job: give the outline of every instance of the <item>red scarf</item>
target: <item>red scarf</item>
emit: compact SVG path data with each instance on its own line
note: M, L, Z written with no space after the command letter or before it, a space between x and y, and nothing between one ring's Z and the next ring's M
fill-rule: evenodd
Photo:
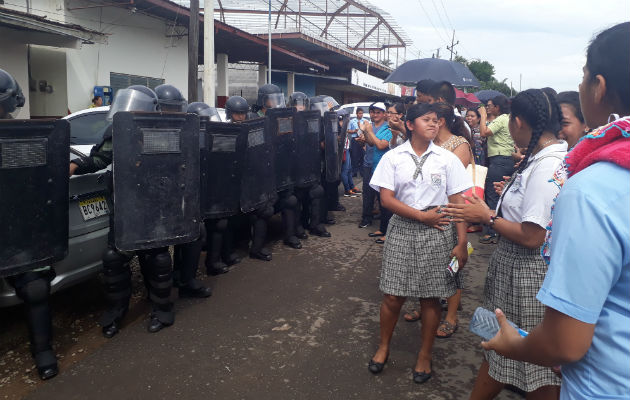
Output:
M616 164L626 169L630 169L630 117L623 117L599 128L591 133L583 137L580 141L567 155L565 159L569 177L597 162L604 161Z

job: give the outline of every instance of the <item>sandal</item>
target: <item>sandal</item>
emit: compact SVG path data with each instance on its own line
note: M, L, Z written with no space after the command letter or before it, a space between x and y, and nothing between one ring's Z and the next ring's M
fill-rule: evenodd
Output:
M403 317L405 321L409 322L413 322L417 321L421 319L421 315L419 311L417 310L412 310L414 311L406 312Z
M438 335L436 332L436 338L442 338L442 339L451 337L457 330L458 329L458 325L456 322L455 325L454 325L449 322L445 320L440 323L440 325L438 328L438 332L442 332L446 335Z
M496 244L498 241L497 235L485 235L479 239L479 242L483 244Z

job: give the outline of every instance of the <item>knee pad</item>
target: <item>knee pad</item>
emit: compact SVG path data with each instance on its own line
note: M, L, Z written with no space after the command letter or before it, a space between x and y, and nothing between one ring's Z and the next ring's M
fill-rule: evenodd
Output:
M26 303L31 304L36 303L40 303L47 300L49 296L50 292L50 283L46 278L41 277L29 281L22 286L16 290L16 294Z
M115 249L111 248L107 248L104 253L102 259L104 267L107 265L123 265L131 260L132 257L124 253L120 252Z
M320 198L324 196L324 188L320 185L316 185L310 190L309 195L311 199L318 198Z
M284 201L284 206L288 208L292 208L292 209L296 208L298 203L295 195L291 195L287 197L286 197Z
M172 265L172 260L170 255L167 250L164 252L160 252L149 256L149 261L152 268L153 269L161 275L165 270L170 272Z
M258 218L264 219L268 219L272 217L274 213L274 207L271 205L267 205L256 211L256 213Z

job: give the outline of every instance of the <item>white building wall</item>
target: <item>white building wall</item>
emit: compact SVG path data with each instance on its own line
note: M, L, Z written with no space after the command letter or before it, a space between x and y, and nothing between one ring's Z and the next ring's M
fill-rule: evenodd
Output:
M31 45L30 52L31 78L34 80L34 91L29 91L29 96L30 112L31 116L49 116L62 117L67 115L68 107L68 90L66 68L66 55L64 50L47 47ZM47 91L46 88L40 88L40 83L50 88L51 92Z
M90 105L94 86L110 86L110 72L166 79L166 83L174 85L185 95L187 94L187 37L166 37L174 34L172 22L119 7L93 7L99 3L76 0L30 0L30 12L37 15L47 16L49 20L79 25L106 34L107 39L105 44L82 44L79 49L63 49L66 55L67 103L67 109L73 112L86 108ZM18 75L27 76L25 44L20 54L16 53L17 49L5 50L6 46L0 36L0 64L13 63ZM27 13L26 0L12 0L10 5L6 3L2 6ZM23 88L28 88L27 78L19 82ZM20 59L13 59L12 54L20 55ZM179 28L180 33L186 33L186 29ZM92 7L83 9L73 9L79 7Z
M96 9L92 8L83 10L67 11L66 19L67 23L75 23L108 34L107 44L83 44L81 49L67 49L68 99L69 109L74 112L89 106L94 86L110 86L110 72L166 79L165 82L175 86L186 96L188 91L187 84L187 37L166 37L173 34L172 26L161 19L115 7L104 7Z
M4 28L0 28L0 68L8 72L16 79L22 90L27 100L25 105L18 114L14 114L14 117L24 119L30 118L30 111L28 99L28 87L27 47L26 44L13 41L2 40L6 32Z

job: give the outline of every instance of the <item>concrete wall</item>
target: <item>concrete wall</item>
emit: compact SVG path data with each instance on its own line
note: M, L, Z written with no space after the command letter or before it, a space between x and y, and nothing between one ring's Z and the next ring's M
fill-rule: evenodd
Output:
M25 106L16 115L14 112L14 117L27 119L30 118L30 109L28 101L28 77L27 54L27 48L26 44L14 41L4 40L7 32L4 28L0 28L0 68L11 74L17 81L27 99Z
M30 55L31 77L34 81L35 85L35 90L29 92L29 100L31 117L62 117L67 115L68 105L68 84L66 70L66 54L64 50L49 48L51 47L30 46ZM52 89L52 93L40 87L40 83L44 84L44 80L46 86Z
M187 37L166 37L174 34L171 26L166 21L115 7L104 7L81 10L66 11L66 22L80 24L85 27L106 33L108 36L106 44L85 44L78 50L66 49L67 59L68 93L68 106L72 112L88 107L92 97L94 86L110 86L110 72L166 79L165 82L175 86L186 96L188 92L187 81ZM93 4L73 1L72 7Z
M86 28L105 33L107 37L106 44L82 44L79 49L64 49L58 50L65 53L65 67L61 72L62 64L58 57L52 56L53 61L48 67L49 71L37 71L53 77L55 81L60 81L59 74L66 73L66 101L62 102L66 111L61 114L56 114L59 110L51 107L47 99L57 97L63 90L57 85L52 86L55 92L45 100L36 94L37 99L33 99L37 112L45 112L49 115L65 115L68 109L73 112L86 108L90 105L94 86L110 86L110 72L161 78L180 89L182 93L187 94L187 37L166 37L178 33L173 31L172 24L160 19L118 7L93 7L96 3L77 0L31 0L30 13L47 16L49 20L81 25ZM0 31L0 65L11 65L11 73L21 75L20 85L27 88L26 41L17 46L5 42ZM11 5L2 5L23 12L27 11L25 0L13 0ZM89 6L93 8L74 10L74 8ZM181 33L186 33L186 29L178 28ZM30 95L25 91L28 104ZM43 79L33 75L36 80ZM11 31L14 38L16 31Z

